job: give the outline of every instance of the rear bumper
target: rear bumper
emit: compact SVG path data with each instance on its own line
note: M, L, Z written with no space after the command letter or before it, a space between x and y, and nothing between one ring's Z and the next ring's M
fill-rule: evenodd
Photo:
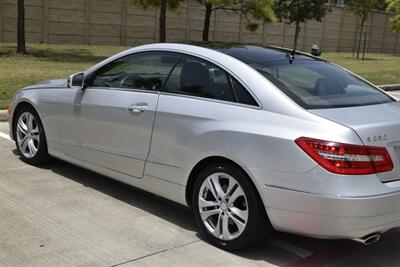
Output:
M279 188L265 186L263 189L265 204L270 221L274 228L279 231L287 232L319 238L338 239L350 239L359 238L371 233L378 232L384 232L392 228L400 226L400 191L393 193L381 195L362 197L347 197L345 198L306 193Z

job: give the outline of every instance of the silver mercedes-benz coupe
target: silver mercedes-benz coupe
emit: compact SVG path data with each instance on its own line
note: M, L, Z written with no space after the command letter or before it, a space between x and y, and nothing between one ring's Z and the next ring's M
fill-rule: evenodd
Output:
M334 64L302 53L281 48L264 48L253 46L224 46L204 47L180 44L152 44L133 48L111 57L81 73L71 75L68 79L48 81L24 88L14 97L10 105L10 133L23 160L32 165L45 163L51 156L94 171L192 208L201 232L215 245L230 250L248 246L264 238L270 231L274 230L327 239L357 239L365 243L376 242L382 233L400 224L400 105L395 99L365 80Z

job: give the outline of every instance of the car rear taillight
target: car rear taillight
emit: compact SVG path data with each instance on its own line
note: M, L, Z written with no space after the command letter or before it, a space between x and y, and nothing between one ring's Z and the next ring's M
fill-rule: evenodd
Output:
M327 170L333 173L348 175L357 175L370 174L391 171L393 168L393 164L387 149L383 147L374 147L359 145L346 144L321 140L302 137L295 140L295 143L306 153L320 165Z

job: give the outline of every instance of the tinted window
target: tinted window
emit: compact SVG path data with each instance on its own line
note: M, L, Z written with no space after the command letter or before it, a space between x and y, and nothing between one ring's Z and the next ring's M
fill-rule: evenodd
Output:
M357 106L379 104L393 102L394 100L385 94L348 72L334 65L327 62L310 60L295 60L291 65L287 59L283 61L275 61L264 63L249 64L252 66L301 106L307 109L313 109Z
M231 78L234 89L238 102L242 104L250 105L254 106L258 106L257 102L255 100L249 92L238 82L233 78Z
M86 81L87 86L98 87L126 88L130 89L149 90L155 91L160 90L167 77L181 55L165 52L144 52L127 56L116 60L104 66Z
M233 102L236 102L236 98L228 80L228 76L225 71L214 65L206 61L196 58L188 56L183 56L173 71L168 81L165 86L165 91L167 92L188 95Z

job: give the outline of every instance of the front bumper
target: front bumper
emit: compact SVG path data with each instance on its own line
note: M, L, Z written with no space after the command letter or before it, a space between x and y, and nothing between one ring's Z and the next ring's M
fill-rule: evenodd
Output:
M400 226L400 191L386 194L358 197L349 197L345 198L307 193L274 187L266 186L263 189L264 199L268 199L265 204L270 221L274 228L278 231L288 232L308 236L319 238L336 239L353 239L362 237L371 233L380 232L384 232L392 228Z

